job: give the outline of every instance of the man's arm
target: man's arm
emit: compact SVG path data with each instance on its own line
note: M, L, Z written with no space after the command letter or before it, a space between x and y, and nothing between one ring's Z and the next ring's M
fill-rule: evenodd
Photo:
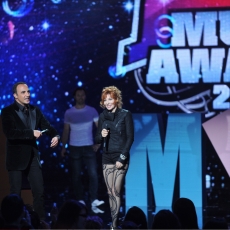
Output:
M64 157L66 152L66 148L65 147L67 143L69 138L70 126L69 124L64 123L64 127L61 140L62 141L62 145L61 156Z
M59 138L58 132L57 131L50 123L46 118L39 108L37 106L36 108L37 116L39 119L38 126L41 130L45 130L47 129L48 131L44 133L46 134L52 138L57 137Z

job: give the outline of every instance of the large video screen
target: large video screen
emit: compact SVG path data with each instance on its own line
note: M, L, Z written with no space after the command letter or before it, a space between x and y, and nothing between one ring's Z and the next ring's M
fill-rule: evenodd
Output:
M228 84L230 80L230 59L229 55L230 35L230 2L226 0L201 0L197 1L165 0L87 1L42 0L38 1L31 0L17 1L3 0L1 4L0 37L1 54L0 59L1 70L0 81L1 86L0 109L13 101L11 90L12 84L17 81L26 81L31 89L33 102L41 107L53 122L61 122L63 118L63 111L73 104L72 93L74 87L82 85L88 89L88 102L99 109L99 102L101 90L104 86L115 85L123 91L124 107L134 112L183 112L188 113L199 112L204 113L207 118L212 117L220 111L229 109L230 104L229 100L230 92Z
M40 107L44 114L61 135L63 128L64 112L75 104L72 93L77 86L84 86L87 91L87 104L96 108L100 114L102 110L99 105L102 88L113 84L122 90L123 96L124 108L136 114L155 113L202 113L206 119L210 119L219 113L230 108L230 91L229 87L230 77L230 0L224 0L91 0L1 0L0 8L0 110L13 102L12 85L18 81L26 81L31 91L31 103ZM51 189L50 194L62 197L69 185L69 174L67 161L58 159L60 148L50 149L49 144L50 139L44 140L40 139L40 145L45 175L45 184ZM210 153L210 163L215 169L217 156ZM60 184L60 190L53 190ZM222 173L218 177L223 178ZM61 184L60 178L64 179Z
M135 0L134 5L132 27L131 33L129 37L119 41L116 65L114 69L114 76L125 76L126 72L132 72L137 85L144 96L161 110L172 111L179 110L186 113L201 112L207 117L213 116L217 111L229 109L229 89L228 85L230 78L230 73L229 69L230 61L229 57L230 33L229 19L230 21L229 1L199 1L163 0L159 1L151 0L141 1Z

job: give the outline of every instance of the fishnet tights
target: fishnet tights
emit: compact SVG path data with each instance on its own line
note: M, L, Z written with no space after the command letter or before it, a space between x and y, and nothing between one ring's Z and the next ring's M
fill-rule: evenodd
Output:
M104 164L103 167L103 173L104 179L106 184L109 197L110 209L111 210L112 224L113 227L117 227L117 223L119 211L121 204L121 195L120 193L123 185L124 179L128 169L128 164L127 164L123 167L121 169L117 169L115 165L108 164Z

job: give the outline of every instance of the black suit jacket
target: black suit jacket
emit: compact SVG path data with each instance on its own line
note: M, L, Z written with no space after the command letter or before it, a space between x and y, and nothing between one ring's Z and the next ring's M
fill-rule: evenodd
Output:
M6 166L7 170L25 170L29 163L31 157L32 151L36 154L39 161L38 147L36 141L36 139L33 134L33 130L39 130L37 129L43 130L47 129L50 130L46 133L51 137L54 137L58 135L57 131L53 128L44 116L38 107L30 105L30 111L31 129L27 129L26 122L23 112L19 108L16 103L14 103L2 109L1 118L2 116L2 123L3 131L7 139L6 150Z
M106 148L102 149L104 153L118 153L122 155L126 158L128 159L129 157L129 153L134 140L134 127L132 115L130 111L123 109L117 108L115 112L115 113L108 112L107 108L100 114L99 118L97 131L95 139L96 144L97 143L102 143L103 139L104 139L101 134L101 132L103 128L107 129L109 128L110 130L106 140ZM126 160L119 158L118 161L124 164L125 164Z

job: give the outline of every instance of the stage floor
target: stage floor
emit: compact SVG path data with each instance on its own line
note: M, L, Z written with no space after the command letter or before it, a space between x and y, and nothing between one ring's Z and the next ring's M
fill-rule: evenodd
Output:
M220 218L225 218L228 222L230 227L230 191L229 187L226 187L225 190L218 191L210 191L210 189L206 189L204 193L204 198L207 205L197 210L198 222L200 229L201 229L203 225L208 219L213 217ZM99 200L104 200L105 203L98 207L96 212L91 209L91 205L87 189L88 185L88 177L86 171L82 176L82 182L85 187L85 201L89 211L89 215L96 215L102 218L104 224L104 228L107 229L109 228L111 222L110 211L107 192L103 177L102 176L102 172L98 171L98 178L99 182L98 197ZM74 195L72 190L71 181L70 177L66 177L66 180L61 180L66 182L61 185L59 180L59 183L53 181L53 187L51 181L47 187L46 185L46 201L47 221L51 221L49 215L51 209L54 202L57 203L57 207L60 208L65 201L69 199L74 199ZM149 207L139 207L147 211L147 219L149 228L150 228L154 217L154 214L162 208L159 207L147 206ZM122 198L122 203L119 216L120 219L124 218L126 212L129 207L126 207L125 202L125 191ZM171 207L165 207L163 208L171 210ZM219 196L213 195L219 193Z
M224 206L209 206L203 207L201 213L198 209L197 211L198 223L200 229L202 229L203 224L209 219L213 217L218 218L225 218L228 222L230 228L230 206L228 201L226 201L226 205ZM105 203L97 207L97 209L93 210L91 209L91 205L89 200L85 199L89 211L89 215L95 215L99 216L103 220L105 229L109 229L111 222L110 210L108 201L108 197L105 191L101 192L100 193L98 199L103 201L104 199ZM154 216L155 213L161 209L162 208L152 207L140 207L144 209L142 210L147 210L147 219L149 228L151 227ZM128 207L125 206L125 200L124 198L120 210L119 218L122 223L122 221L128 208ZM46 202L47 216L47 221L50 221L49 213L51 209L52 205L52 202ZM57 206L60 207L65 200L70 199L75 199L72 197L61 197L63 198L57 201ZM171 210L171 207L164 207L164 209L168 209Z

